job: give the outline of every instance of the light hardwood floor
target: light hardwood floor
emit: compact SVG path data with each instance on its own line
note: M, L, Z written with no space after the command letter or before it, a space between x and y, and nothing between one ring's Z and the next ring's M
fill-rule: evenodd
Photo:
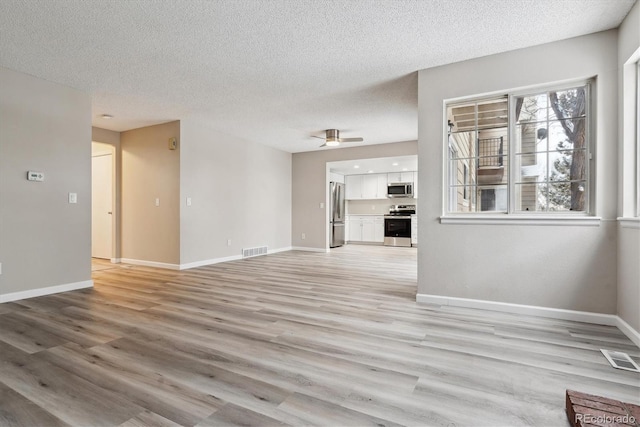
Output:
M599 351L600 347L627 351L637 358L640 352L618 329L611 327L467 309L416 304L416 249L349 245L326 254L293 251L177 272L143 267L100 269L94 272L95 288L0 304L0 426L50 426L295 425L356 426L375 425L514 426L518 425L567 426L563 392L568 388L640 404L640 375L611 368Z

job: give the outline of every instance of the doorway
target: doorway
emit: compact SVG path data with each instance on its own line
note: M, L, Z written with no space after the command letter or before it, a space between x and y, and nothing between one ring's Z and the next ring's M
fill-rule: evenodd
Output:
M105 144L93 143L92 158L92 242L91 257L111 260L114 258L113 244L113 219L114 215L113 202L114 194L113 182L114 156L111 147Z

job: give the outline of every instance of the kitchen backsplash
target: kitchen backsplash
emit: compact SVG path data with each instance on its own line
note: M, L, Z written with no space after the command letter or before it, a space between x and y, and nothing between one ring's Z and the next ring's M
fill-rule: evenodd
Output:
M417 205L417 199L413 198L393 198L395 199L383 200L350 200L346 201L346 214L376 214L383 215L389 213L389 209L391 205Z

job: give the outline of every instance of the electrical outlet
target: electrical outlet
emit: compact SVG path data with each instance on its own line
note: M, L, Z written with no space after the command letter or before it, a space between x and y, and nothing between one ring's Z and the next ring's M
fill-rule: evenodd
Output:
M231 239L228 239L227 242L227 246L231 246L232 242Z
M71 204L76 204L77 202L77 193L69 193L68 196L68 203Z
M301 239L304 240L306 239L306 234L304 233L301 234Z
M192 205L192 201L191 197L187 197L186 200L186 206L190 206Z
M156 207L160 206L160 200L159 198L155 198L155 205Z
M325 204L322 202L320 202L319 207L320 209L324 209Z

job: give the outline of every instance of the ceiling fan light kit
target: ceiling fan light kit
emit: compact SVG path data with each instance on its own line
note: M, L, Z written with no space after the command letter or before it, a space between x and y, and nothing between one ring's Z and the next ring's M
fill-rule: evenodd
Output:
M336 139L327 139L324 145L329 146L338 146L340 143L340 141Z
M314 136L313 137L325 140L325 143L320 147L328 146L332 147L341 145L339 143L350 142L363 142L363 138L359 137L351 138L340 138L339 130L335 129L326 129L325 132L325 138Z

